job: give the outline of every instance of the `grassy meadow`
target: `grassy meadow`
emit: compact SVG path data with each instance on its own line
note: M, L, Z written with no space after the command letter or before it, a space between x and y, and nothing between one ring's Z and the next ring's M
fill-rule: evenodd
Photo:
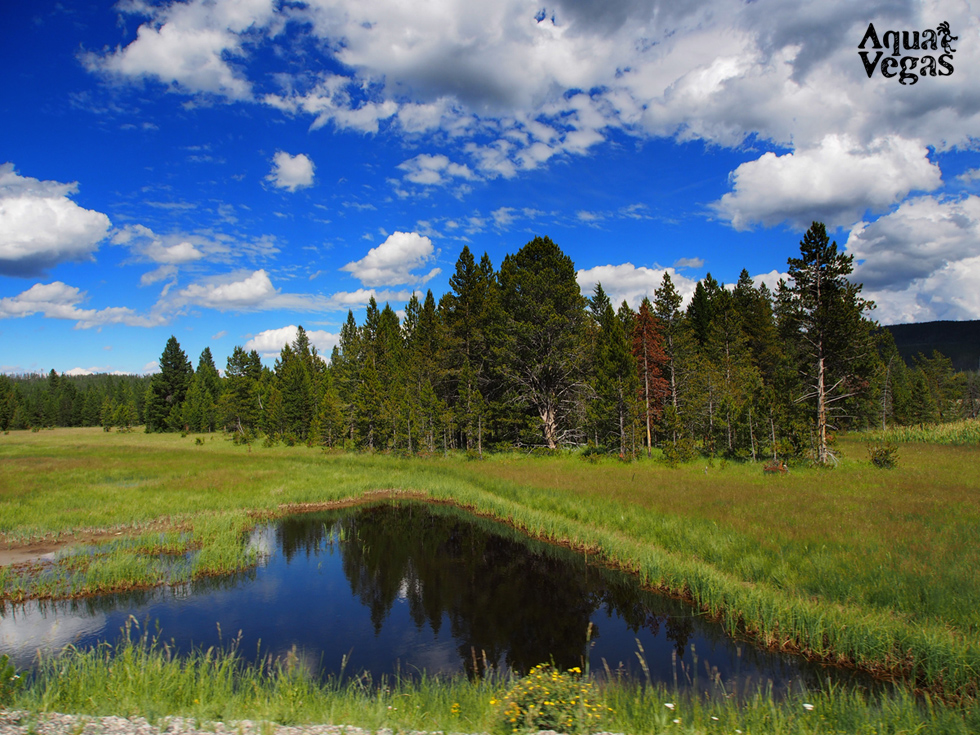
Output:
M103 432L95 428L0 435L0 544L9 547L75 537L97 540L95 550L69 557L52 570L0 567L0 597L9 601L182 581L196 575L222 573L253 563L242 544L244 530L257 519L303 507L403 492L451 503L507 522L531 535L571 546L638 575L645 585L686 597L736 635L763 645L854 666L905 682L906 691L871 703L838 691L808 693L804 710L801 702L686 702L684 718L663 706L670 692L612 687L605 693L616 713L603 729L654 733L669 727L692 732L911 732L927 724L931 731L967 732L978 727L975 705L980 681L980 500L980 445L951 440L938 433L922 437L872 436L875 441L900 441L897 468L880 470L868 462L867 437L839 437L842 460L835 470L792 466L787 474L763 474L761 464L698 460L673 469L658 460L584 462L579 456L490 455L479 461L460 455L405 458L381 454L336 454L300 447L242 448L224 438ZM106 699L104 657L74 652L48 663L15 698L27 709L102 713L183 714L215 719L261 718L476 732L492 728L495 715L485 688L505 683L431 682L359 689L350 683L303 697L305 704L287 717L262 699L294 673L253 672L251 685L238 679L239 695L215 694L208 706L175 696L157 702L146 692ZM159 663L163 676L189 676L179 663ZM413 707L389 710L396 693Z

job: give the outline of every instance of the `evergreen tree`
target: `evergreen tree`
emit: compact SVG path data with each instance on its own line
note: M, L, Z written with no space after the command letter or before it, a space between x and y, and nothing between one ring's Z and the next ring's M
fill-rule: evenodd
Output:
M789 283L781 282L778 296L781 302L786 334L794 343L801 373L806 381L800 399L812 406L815 460L823 465L833 459L828 447L828 429L831 425L831 411L841 402L860 393L868 387L873 368L871 331L874 324L863 315L874 306L859 295L863 287L847 279L853 269L853 257L838 252L836 242L831 243L823 224L814 222L800 243L801 257L788 259Z
M503 373L518 400L534 409L539 418L544 441L550 449L575 433L575 427L568 425L565 419L575 405L584 381L581 342L585 321L585 303L578 286L573 262L547 237L537 237L515 254L504 258L499 274L501 301L504 323L498 353Z
M636 362L633 357L630 336L624 328L624 321L633 321L627 304L623 310L624 320L618 317L601 287L598 283L590 306L597 328L594 341L593 390L594 400L590 402L589 413L598 444L605 444L609 438L615 438L620 456L627 454L627 435L631 428L637 382Z
M958 401L962 396L963 378L955 373L950 359L937 350L933 350L932 354L929 358L919 353L913 360L916 367L921 371L930 395L930 404L934 407L936 420L943 422L949 421L958 417Z
M183 423L182 406L193 375L193 368L175 337L171 336L167 343L160 360L160 372L153 376L151 383L151 391L148 395L146 411L146 432L178 430Z
M660 419L663 409L663 401L670 395L670 387L663 375L663 369L667 359L663 344L663 335L658 320L655 316L653 306L648 298L644 297L637 315L632 332L632 349L638 372L639 386L639 397L642 405L641 414L645 430L645 435L648 458L652 452L652 428Z
M456 269L449 281L451 292L445 295L440 304L440 314L445 334L442 354L445 359L445 379L446 397L458 416L456 424L463 433L462 440L468 450L482 441L483 415L476 420L473 413L475 405L485 406L482 390L489 382L487 374L488 341L493 327L492 322L496 300L496 280L489 258L485 253L478 265L468 247L464 246L456 264Z
M259 393L259 382L263 370L260 357L254 350L247 353L241 346L236 346L231 356L227 357L225 387L219 400L218 413L225 427L246 438L258 427L261 414L261 401Z
M18 401L17 393L13 383L6 375L0 374L0 431L7 432L11 427L17 409Z
M723 289L709 272L704 278L697 283L691 301L688 306L686 316L689 327L698 346L702 346L709 340L711 325L714 319L714 300Z

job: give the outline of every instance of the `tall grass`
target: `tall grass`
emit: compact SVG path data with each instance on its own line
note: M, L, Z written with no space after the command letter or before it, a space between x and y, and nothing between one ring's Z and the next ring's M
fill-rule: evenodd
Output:
M133 621L117 642L86 650L70 648L56 658L44 658L9 704L15 710L143 717L154 723L171 716L190 718L206 730L209 722L247 720L283 724L336 723L376 730L511 733L502 702L516 682L511 676L497 674L481 679L430 677L394 677L375 680L353 674L321 681L312 677L296 652L257 663L246 663L232 641L222 649L208 648L177 658L166 643L138 631ZM603 705L602 727L608 731L634 733L782 733L786 735L821 733L946 733L959 735L979 731L980 715L975 707L936 707L901 690L871 695L827 687L820 691L798 691L778 701L764 687L738 699L722 691L680 693L671 689L613 677L598 683L597 694Z
M953 446L980 446L980 420L974 419L964 419L959 421L937 424L931 424L893 427L886 430L877 430L865 433L869 439L894 442L915 442L932 443Z

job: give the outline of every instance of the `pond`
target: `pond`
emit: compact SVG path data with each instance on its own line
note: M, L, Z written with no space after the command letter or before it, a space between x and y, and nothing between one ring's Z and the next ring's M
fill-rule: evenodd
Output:
M84 647L117 639L128 620L182 650L229 645L234 638L243 657L281 657L293 650L310 670L321 676L369 672L374 679L395 674L482 674L486 668L524 672L536 664L551 661L563 668L588 665L592 671L700 689L724 687L724 692L745 692L756 686L772 686L776 695L795 687L820 688L827 680L867 687L871 682L852 673L812 664L797 657L773 654L733 640L686 603L641 590L634 577L595 565L572 551L529 540L507 527L478 519L450 508L416 503L388 503L292 517L256 528L248 542L260 551L260 565L244 574L196 581L179 587L54 602L33 601L22 605L6 605L0 613L0 647L22 668L30 665L39 650L50 655L68 644Z

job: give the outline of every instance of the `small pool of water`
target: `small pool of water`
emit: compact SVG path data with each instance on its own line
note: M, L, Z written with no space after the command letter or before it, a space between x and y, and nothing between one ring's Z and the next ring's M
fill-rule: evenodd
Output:
M7 605L0 613L0 651L8 653L19 667L29 666L39 652L52 654L69 644L83 647L117 639L129 620L182 650L227 645L235 638L245 659L280 657L294 650L307 668L321 676L369 672L376 680L385 675L481 673L488 667L524 672L539 663L552 661L561 668L589 665L592 671L622 674L678 686L739 692L770 683L776 693L799 687L818 688L829 678L839 684L869 686L871 681L847 671L811 664L799 658L766 652L728 638L721 629L684 603L643 591L632 577L591 564L571 551L530 541L504 526L473 518L453 509L414 503L391 503L294 517L257 528L248 542L262 553L260 565L244 574L201 580L178 587L65 601Z

